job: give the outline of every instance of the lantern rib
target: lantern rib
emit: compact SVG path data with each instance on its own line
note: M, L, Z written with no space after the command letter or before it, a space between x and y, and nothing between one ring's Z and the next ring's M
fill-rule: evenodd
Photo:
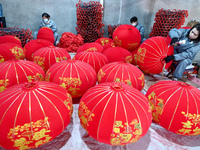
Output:
M26 80L28 80L28 76L23 67L25 66L22 67L19 63L18 65L21 69L25 75L26 76ZM30 71L30 69L26 67L29 71ZM33 71L30 72L33 73Z
M62 79L65 73L67 69L68 71L69 64L71 68L71 65L73 64L69 63L66 65L65 63L64 66L61 62L61 65L60 63L58 67L57 65L57 68L56 68L54 68L55 72L56 70L58 68L58 70L55 75L54 77L58 76L57 75L57 74L60 75L60 70L61 72L64 67L64 69L61 75L61 77ZM60 80L60 84L62 84L62 80ZM53 79L53 83L54 81L55 78ZM71 78L71 73L70 76Z
M45 57L47 52L48 60L48 67L52 66L51 65L51 52L53 51L54 52L51 48L48 48L48 49L42 57L45 58L44 55ZM54 54L54 59L55 57L55 53ZM55 60L56 60L56 59L55 58ZM47 69L47 68L46 67L46 69Z
M85 67L84 64L77 64L77 68L78 67L79 67L80 71L81 69L84 74L86 78L88 83L89 83L88 75L87 75L83 69L83 68L88 71L88 72L91 76L93 79L93 77L92 73L88 70L89 69ZM76 69L78 74L79 74L79 71L77 69L76 67ZM92 65L91 67L93 68ZM88 65L89 65L89 64L88 63ZM95 72L95 71L94 70L94 72ZM95 75L95 77L96 77L96 76ZM80 78L80 77L79 76L79 78Z
M15 134L15 129L18 115L23 102L24 102L25 96L26 98L27 93L25 93L22 99L21 100L21 101L17 109L17 111L15 115L14 123L13 128L13 138L16 139L14 138ZM21 93L20 96L22 95ZM24 92L23 91L23 93L24 93ZM18 96L18 98L19 98L19 97Z
M6 96L2 97L1 98L7 97L5 97L11 95L7 100L3 102L0 107L11 99L15 96L18 95L9 106L1 118L0 123L0 126L4 118L9 109L10 109L13 104L15 103L16 100L18 99L18 97L20 97L22 94L21 91L17 92L16 94L12 94L12 93L10 93L7 95ZM13 93L14 93L14 90ZM10 92L10 91L9 91ZM19 95L18 95L19 94Z
M148 51L145 51L150 54L151 54L156 57L161 57L161 56L157 51L155 48L150 45L146 43L143 43L153 49L158 55L155 54ZM149 57L152 58L154 57ZM146 49L148 49L147 47Z
M191 90L190 93L193 97L193 99L195 103L197 111L197 118L196 118L198 121L198 118L200 115L198 115L199 113L197 101L194 96L194 94L200 103L200 95L196 94L198 93L193 90ZM198 90L200 89L196 89ZM198 92L199 92L200 91L198 91Z
M107 101L106 105L105 105L100 118L99 123L97 130L97 138L99 141L99 134L100 126L102 119L103 116L108 104L110 101L115 92L112 91L111 95L110 96ZM105 97L105 96L104 95L104 97ZM92 113L92 112L91 111L91 113Z
M181 99L183 93L183 89L182 88L181 93L179 99L174 112L169 125L168 127L168 131L170 128L172 123L176 112ZM165 106L166 106L166 105L165 104Z
M30 90L28 93L29 97L28 95L29 99L28 97L29 103L29 111L30 123L31 131L33 137L33 131L32 118L31 107L32 109L31 102L31 97Z
M8 68L7 68L5 76L5 81L7 79L8 73L13 63L10 63ZM6 64L6 66L7 66L7 65Z
M18 84L19 84L19 80L18 73L16 68L16 64L14 63L13 63L16 75L17 83Z
M5 67L6 69L8 65L12 65L6 62L9 62L7 61L2 63L4 63L4 67L3 65L1 69L0 67L0 71L1 73L3 69L4 71Z
M189 97L188 97L188 91L187 90L185 90L187 96L187 117L186 118L188 118L188 115L189 115ZM196 105L196 108L198 108L197 105ZM194 100L196 99L193 97ZM193 95L192 95L193 96ZM195 101L196 102L196 101ZM196 104L196 103L195 104ZM198 113L197 113L198 114Z
M116 102L115 107L114 118L113 125L112 134L114 134L114 130L113 130L115 125L116 119L117 110L118 106L118 93L116 96Z
M92 56L88 56L91 57L92 57L93 67L95 70L96 72L96 65L94 57L95 57L94 54L96 52L92 52L92 54L90 53L88 54ZM96 57L98 60L99 63L100 61L100 60ZM88 60L89 62L89 59Z
M125 66L127 68L127 70L126 68L127 72L129 77L130 82L131 81L131 85L133 86L132 82L137 83L135 84L137 89L139 88L138 81L135 74L139 75L138 74L138 72L134 71L131 67L127 66L129 67ZM131 75L133 78L134 76L134 81L131 80ZM133 72L130 72L128 69L129 69Z
M114 77L113 75L114 79L113 77L114 82L113 80L114 83L116 79L116 75L117 76L119 71L122 67L122 66L118 64L116 69L115 72ZM121 79L123 80L123 73Z
M164 41L159 38L158 39L160 42L162 46L163 47L159 47L160 49L161 55L163 55L163 54L166 49L165 48L167 47L166 40L164 40ZM163 41L166 45L166 46L163 45Z
M107 70L105 70L105 73L110 68L113 67L111 71L110 70L108 75L105 81L107 81L110 75L117 68L117 65L114 64L111 64L111 66L109 68L107 68ZM114 66L114 67L113 66Z
M33 69L34 69L38 71L39 71L39 70L35 68L36 67L29 65L28 67L29 62L27 60L26 63L23 63L22 60L19 64L18 62L18 67L19 65L25 74L24 68L28 69L31 73L33 73ZM22 66L23 64L23 68Z

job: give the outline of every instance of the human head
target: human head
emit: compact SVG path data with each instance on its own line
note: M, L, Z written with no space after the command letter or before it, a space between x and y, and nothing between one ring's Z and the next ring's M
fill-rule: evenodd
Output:
M190 39L196 41L194 42L199 42L200 40L200 24L195 24L197 25L194 25L191 29L188 34L188 36Z
M134 18L133 16L130 20L130 23L134 26L138 25L137 24L138 19L137 18L135 15Z
M50 15L47 13L43 13L42 16L43 19L48 19L49 21Z

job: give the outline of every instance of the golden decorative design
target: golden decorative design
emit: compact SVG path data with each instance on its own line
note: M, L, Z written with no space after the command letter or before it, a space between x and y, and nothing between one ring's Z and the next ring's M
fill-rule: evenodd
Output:
M145 83L145 77L143 73L141 76L142 77L137 78L142 81L141 85L143 90Z
M101 82L101 78L105 76L105 74L101 68L98 73L98 81Z
M16 59L23 59L25 56L23 49L17 46L14 47L9 50L14 54Z
M133 58L131 54L129 57L128 55L125 59L126 62L128 63L132 63Z
M132 43L127 45L130 47L128 48L129 50L136 49L138 47L138 43Z
M121 121L115 121L115 123L113 129L113 133L111 135L111 144L114 145L124 145L130 143L136 142L141 136L142 132L141 125L138 121L137 119L134 119L130 124L124 123Z
M137 52L137 54L134 54L134 58L136 62L144 63L144 60L146 52L146 48L139 48Z
M109 39L100 39L101 45L104 46L104 45L109 43Z
M117 78L116 77L115 82L122 82L128 85L131 85L132 87L132 84L130 80L128 79L124 80L119 78Z
M93 52L97 51L97 48L95 47L91 47L91 48L84 50L89 52L91 51L95 51Z
M56 57L56 62L61 62L59 61L67 60L67 57L65 56L61 57L60 59L60 57Z
M187 118L187 122L181 122L183 125L183 127L177 131L178 134L185 135L200 135L200 128L198 127L200 123L200 116L199 114L195 114L187 113L183 111L180 113L182 114Z
M48 125L47 123L48 117L45 117L44 120L39 120L35 122L27 123L22 126L19 125L14 128L11 128L8 134L7 133L7 138L11 140L14 144L13 147L15 147L19 149L28 149L37 147L45 143L49 142L52 138L47 134L52 131L48 129Z
M4 57L0 55L0 63L4 62Z
M72 98L70 94L68 93L65 94L67 95L68 99L64 101L64 103L68 109L69 111L69 116L71 116L73 111L72 100Z
M151 107L152 113L153 118L155 122L159 123L160 116L162 115L164 103L163 104L163 99L158 99L155 92L152 92L148 97L149 102Z
M89 126L88 123L89 121L93 121L92 118L93 117L96 115L93 113L91 113L91 112L85 104L84 102L80 102L79 111L78 112L81 123L81 124L86 131L87 131L87 126Z
M33 60L33 61L39 65L45 70L44 63L45 62L45 58L44 57L36 56L35 56Z
M114 38L114 40L116 44L116 45L121 46L122 44L121 39L120 41L116 35Z
M9 80L10 79L2 80L4 79L0 80L0 92L3 92L6 88L6 87L9 83L8 84Z
M27 76L28 82L39 81L44 81L44 76L43 78L42 74L38 73L35 74L37 75Z
M47 72L46 74L45 81L50 81L50 75L52 74Z
M61 86L68 90L69 91L71 95L76 96L81 96L81 95L78 91L81 89L76 87L79 86L81 86L82 82L80 79L81 78L77 78L67 77L68 78L63 77L59 77L59 78L62 82Z

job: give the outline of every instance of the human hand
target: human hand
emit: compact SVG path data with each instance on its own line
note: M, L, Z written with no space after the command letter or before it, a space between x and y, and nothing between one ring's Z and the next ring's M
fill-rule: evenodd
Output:
M172 38L172 39L170 43L170 45L176 44L175 43L179 40L177 39L179 38L176 37Z
M164 58L164 59L166 63L171 62L169 61L174 60L174 55L171 55Z

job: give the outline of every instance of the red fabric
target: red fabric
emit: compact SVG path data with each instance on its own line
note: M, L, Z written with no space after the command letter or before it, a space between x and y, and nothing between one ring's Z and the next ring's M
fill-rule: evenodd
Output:
M76 35L70 32L64 32L61 37L60 40L60 42L56 45L59 47L63 48L69 52L76 52L78 48L84 44L84 40L80 34L78 34Z
M132 53L133 60L132 63L133 65L137 65L137 52L139 48L139 47L130 53Z
M72 112L72 100L70 95L65 89L54 83L46 82L37 82L25 83L11 87L6 90L0 94L0 120L1 118L0 131L1 134L0 139L0 144L3 148L8 149L28 149L35 148L48 142L52 140L60 134L66 127L69 124Z
M104 66L104 65L108 63L108 60L106 56L101 53L97 52L91 52L83 51L85 52L81 52L75 55L75 60L79 60L85 62L89 64L95 69L96 73L98 73L99 69Z
M114 42L110 42L110 43L104 45L103 47L103 51L108 48L112 47L116 47L116 46Z
M33 53L37 51L39 49L43 47L54 46L52 43L47 40L43 39L34 39L36 40L32 40L25 45L24 48L25 52L25 56L27 60L32 60Z
M130 51L132 51L138 47L139 47L141 39L141 36L139 31L138 30L138 29L131 25L121 25L117 28L116 29L113 34L113 40L117 46L120 46Z
M77 53L84 51L89 51L98 52L102 53L103 51L103 46L102 48L101 44L94 42L90 43L86 43L82 45L82 46L78 48Z
M16 84L19 84L25 82L39 81L39 80L43 81L45 76L44 70L38 65L33 62L26 60L21 60L13 59L8 61L0 63L0 92L4 91L7 88L12 86Z
M46 74L46 76L45 80L48 81L56 83L66 88L73 98L82 96L89 88L95 85L97 80L96 73L92 66L84 62L77 60L66 60L64 61L63 61L56 63L50 67Z
M0 44L7 43L15 43L21 46L22 46L20 39L12 35L6 35L4 36L0 36Z
M0 44L0 62L3 62L9 60L10 58L23 59L25 58L25 50L19 45L15 43L3 43L5 44Z
M108 59L109 62L123 61L124 62L132 63L132 56L131 52L130 52L127 50L121 47L116 46L118 47L111 47L104 50L103 53Z
M53 29L51 29L47 27L43 27L41 28L40 28L37 35L37 39L44 39L50 41L53 45L55 40L54 38L54 34L52 30Z
M111 38L103 37L98 39L94 42L101 44L103 46L109 43L113 42L113 40Z
M200 103L199 99L200 95L200 90L186 83L177 81L159 81L159 82L150 87L147 92L146 95L150 103L152 110L153 120L160 125L166 129L177 134L186 135L199 135L200 133L199 129L200 127L199 118Z
M45 47L41 48L34 53L33 56L33 61L39 65L43 68L45 72L55 63L59 62L59 61L71 59L71 58L68 52L64 49L52 46L48 46L50 47Z
M112 145L124 145L135 142L146 134L151 124L152 120L151 112L149 104L146 97L139 91L131 86L120 83L108 82L104 83L95 86L95 87L91 88L85 93L81 99L79 107L79 113L80 122L83 127L88 133L93 138L100 142Z
M155 37L152 37L144 41L138 49L134 59L137 63L140 69L147 73L156 74L160 73L163 71L164 63L165 63L164 58L168 56L166 55L173 55L174 52L173 47L168 47L169 45L168 39L167 41L166 38L159 36ZM172 61L168 63L167 62L165 69L166 69L171 65Z
M115 81L116 82L123 82L128 85L130 85L139 90L140 91L142 90L145 84L145 78L143 72L135 66L129 63L119 62L115 62L104 65L97 74L98 79L98 83L111 82Z

